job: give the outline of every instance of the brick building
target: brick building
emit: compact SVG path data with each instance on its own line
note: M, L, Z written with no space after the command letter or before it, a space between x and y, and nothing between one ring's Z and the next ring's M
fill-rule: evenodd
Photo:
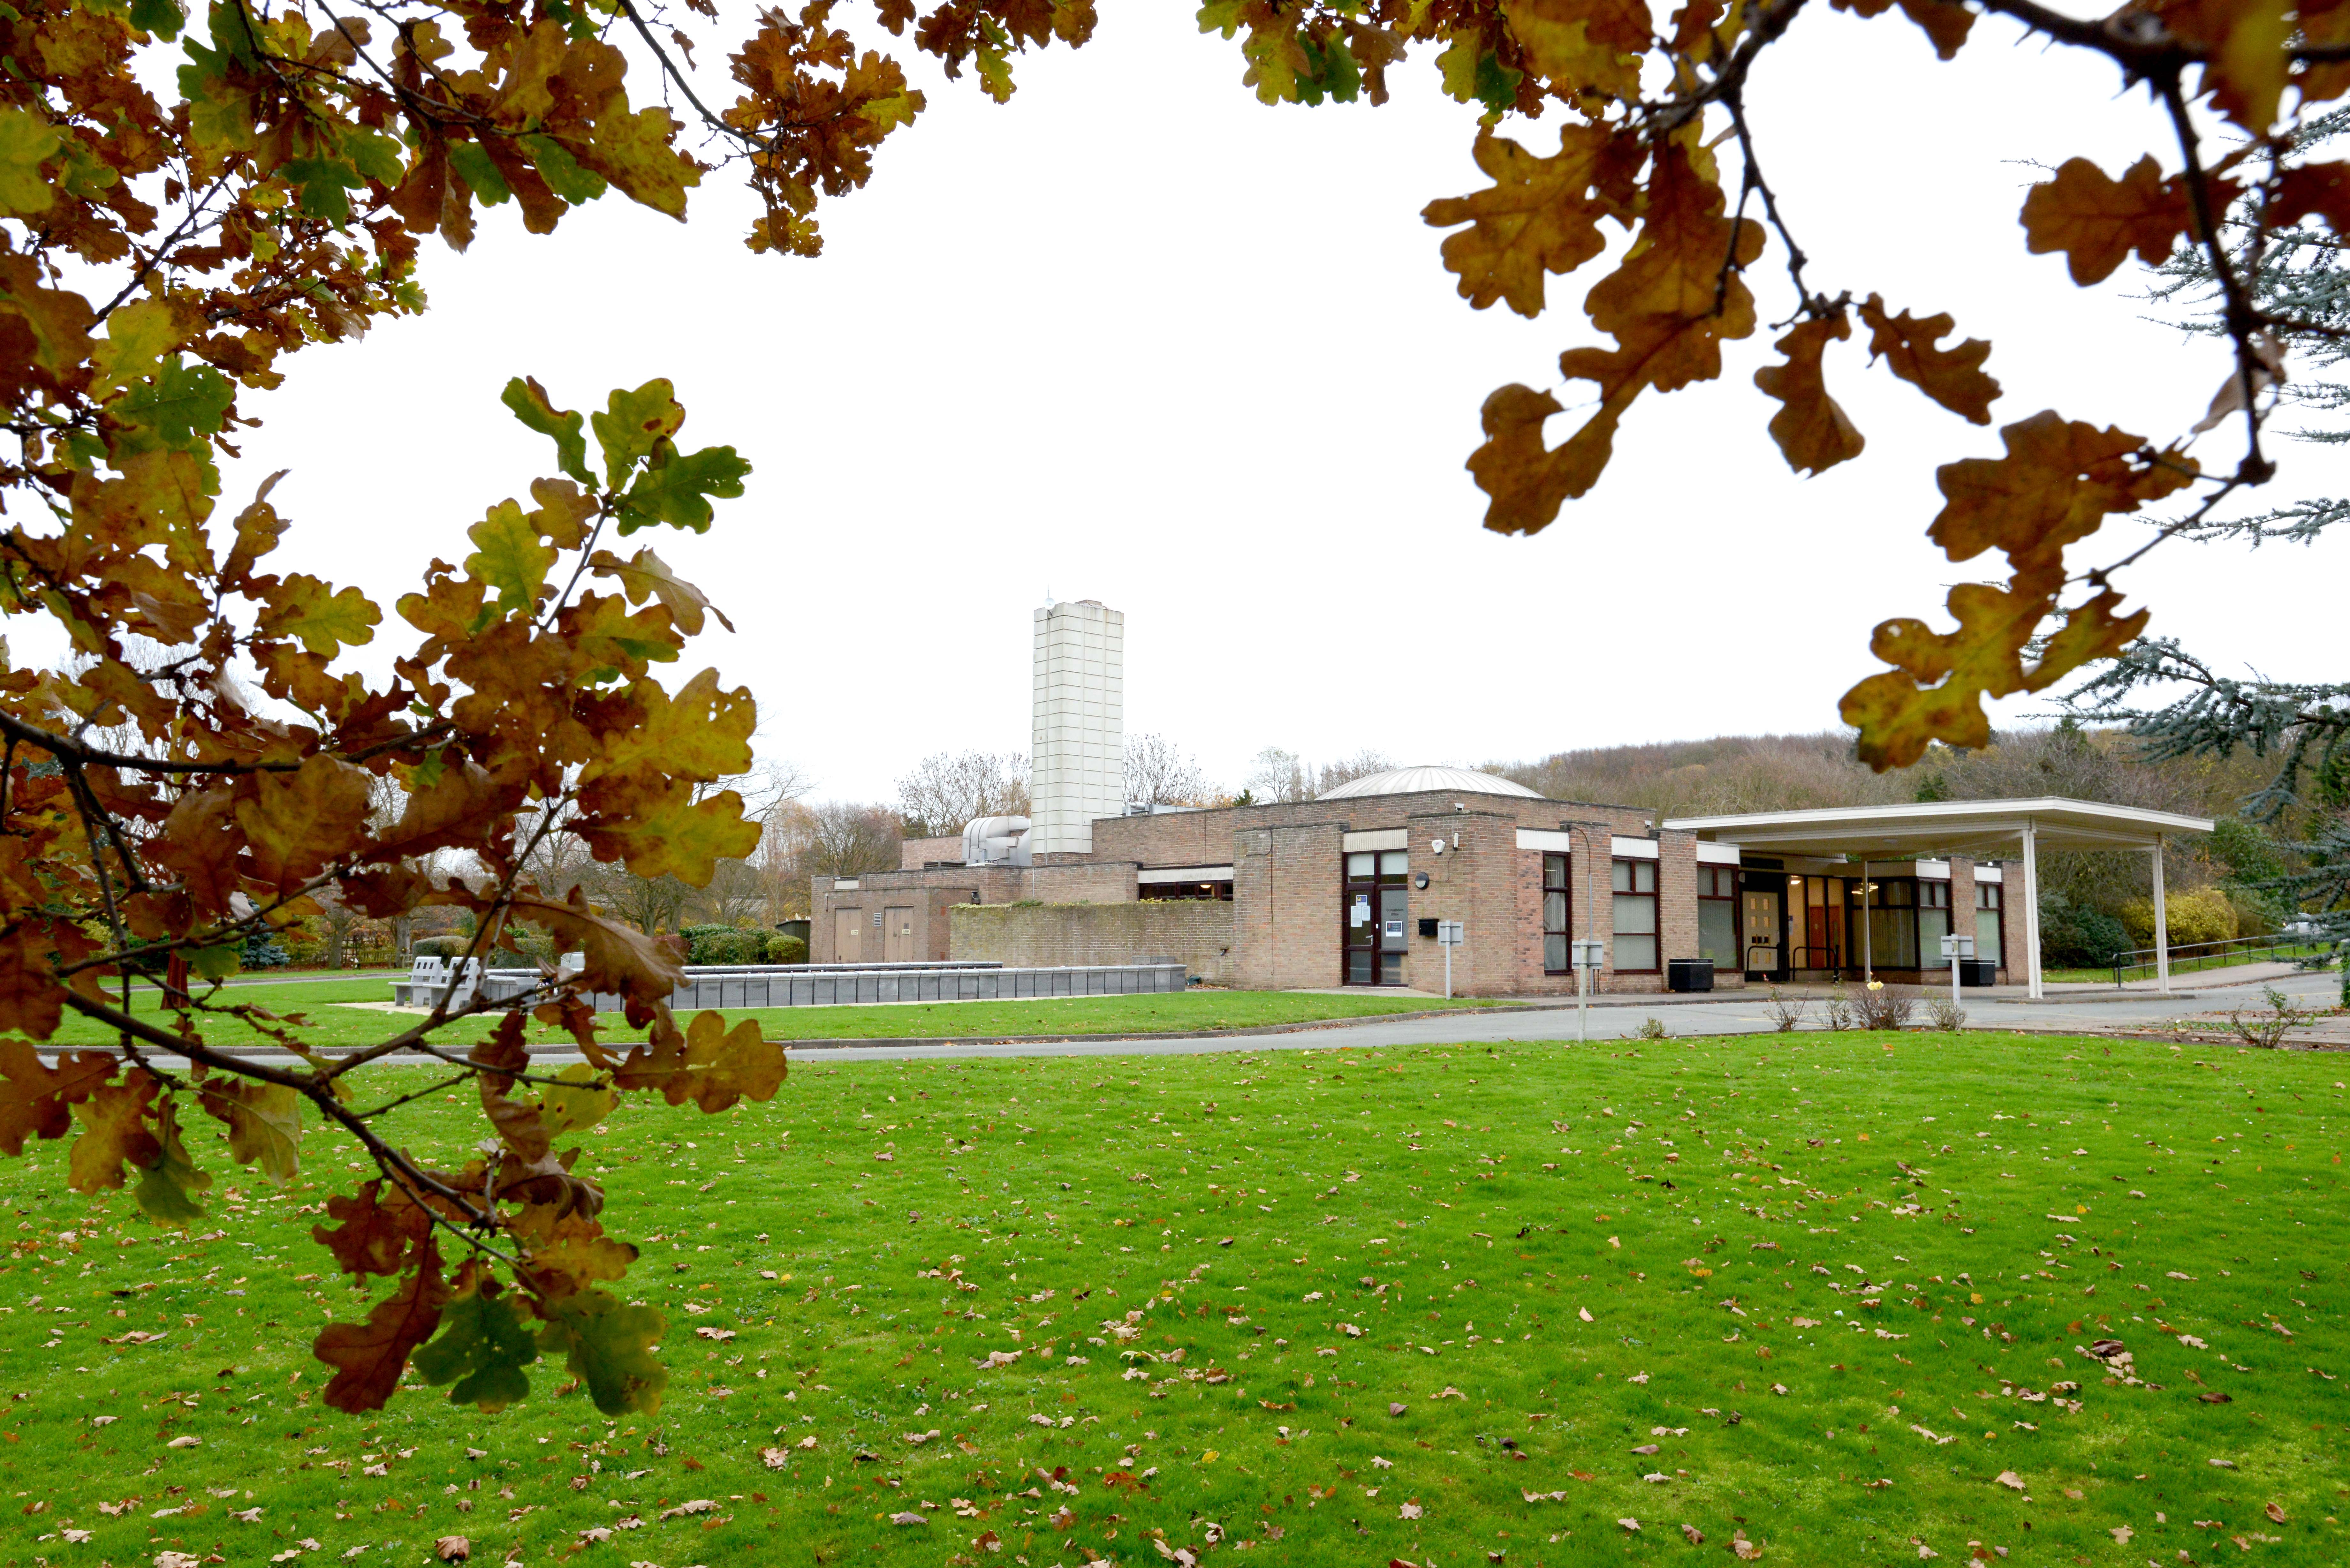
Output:
M1607 955L1596 983L1603 993L1665 991L1675 960L1710 960L1716 989L1774 981L1861 978L1933 983L1948 973L1939 939L1956 927L2005 975L2005 957L2024 951L2024 911L2003 898L2011 867L1956 855L1905 859L1878 813L1868 842L1897 846L1878 859L1736 841L1774 816L1658 823L1638 808L1548 800L1498 775L1426 766L1372 775L1306 803L1144 813L1093 820L1089 849L1037 855L1030 864L947 864L948 839L909 844L902 870L815 882L812 961L851 962L994 959L1009 963L1181 959L1196 973L1243 988L1440 987L1445 968L1436 922L1461 921L1466 940L1451 956L1454 992L1472 995L1572 994L1571 941L1596 938ZM1979 806L2036 806L2046 822L2072 814L2147 815L2068 802L1974 803L1933 809L1908 831L1954 843L1983 840L1966 815ZM1134 905L1192 905L1160 918ZM2171 832L2195 831L2196 823L2164 819Z

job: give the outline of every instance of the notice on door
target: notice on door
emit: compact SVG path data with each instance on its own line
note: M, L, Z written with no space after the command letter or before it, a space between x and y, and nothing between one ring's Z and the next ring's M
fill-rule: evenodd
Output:
M1349 927L1359 927L1368 924L1371 919L1370 899L1368 894L1357 894L1350 909Z

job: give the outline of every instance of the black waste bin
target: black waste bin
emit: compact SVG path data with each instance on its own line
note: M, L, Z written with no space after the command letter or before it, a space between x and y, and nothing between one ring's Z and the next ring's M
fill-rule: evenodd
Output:
M1961 986L1970 987L1988 987L1995 984L1998 968L1997 961L1977 958L1968 958L1960 960Z
M1713 964L1711 959L1684 959L1669 961L1668 971L1669 990L1675 992L1710 992L1713 988Z

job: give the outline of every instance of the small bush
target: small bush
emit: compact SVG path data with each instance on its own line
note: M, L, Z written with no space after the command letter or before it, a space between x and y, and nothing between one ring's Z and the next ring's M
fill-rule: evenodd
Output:
M255 931L246 938L242 953L242 967L247 971L263 970L286 966L288 961L288 955L274 938L265 932Z
M1825 1003L1825 1015L1828 1028L1835 1033L1854 1027L1854 1005L1841 982L1832 986Z
M415 957L452 959L464 955L470 944L470 937L451 934L417 939L412 944L411 950Z
M1660 1020L1652 1016L1646 1018L1636 1032L1636 1038L1650 1041L1661 1041L1670 1038L1666 1026Z
M1857 995L1854 1006L1859 1028L1871 1031L1898 1030L1907 1023L1918 1001L1917 993L1910 989L1872 981Z
M767 936L764 942L764 960L771 963L795 964L806 962L808 958L807 943L803 938L777 931Z
M1785 996L1777 986L1771 986L1768 991L1768 1002L1776 1031L1783 1033L1796 1030L1808 1011L1808 999Z
M1966 1010L1951 997L1937 994L1930 999L1928 1004L1929 1016L1935 1030L1945 1033L1956 1033L1964 1027L1967 1017Z

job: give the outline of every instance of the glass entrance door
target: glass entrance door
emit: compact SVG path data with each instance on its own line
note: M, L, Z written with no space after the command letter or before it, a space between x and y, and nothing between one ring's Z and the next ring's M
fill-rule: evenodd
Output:
M1744 946L1743 969L1748 978L1761 980L1776 978L1784 971L1784 956L1782 947L1783 898L1781 890L1774 887L1759 889L1750 886L1742 894L1742 909Z
M1348 852L1345 857L1342 893L1342 975L1347 985L1402 985L1403 960L1409 942L1408 869L1407 851Z

